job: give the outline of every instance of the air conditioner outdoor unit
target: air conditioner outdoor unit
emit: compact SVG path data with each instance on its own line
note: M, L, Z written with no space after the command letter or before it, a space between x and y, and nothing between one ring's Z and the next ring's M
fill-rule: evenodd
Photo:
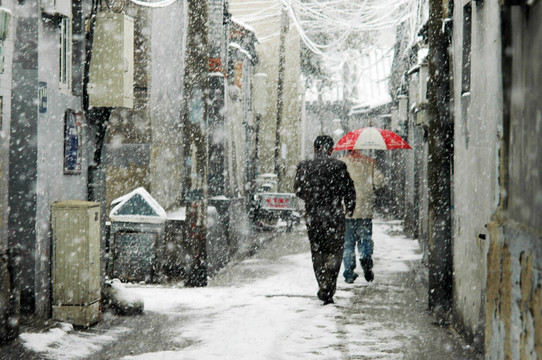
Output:
M46 14L53 16L61 16L72 17L72 0L40 0L41 11Z

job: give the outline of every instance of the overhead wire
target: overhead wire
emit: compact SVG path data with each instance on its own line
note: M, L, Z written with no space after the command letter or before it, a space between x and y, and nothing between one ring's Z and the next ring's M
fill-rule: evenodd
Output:
M377 1L369 0L360 1L336 0L325 1L281 0L282 4L288 8L300 36L307 47L313 52L335 62L333 58L341 58L341 55L337 56L337 52L340 52L351 34L360 34L394 29L398 24L411 21L417 14L412 10L417 8L415 0L381 0ZM316 42L317 33L325 33L332 40L326 44Z

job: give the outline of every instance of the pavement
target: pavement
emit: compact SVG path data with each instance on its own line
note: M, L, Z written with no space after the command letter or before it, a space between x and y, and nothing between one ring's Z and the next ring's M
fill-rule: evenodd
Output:
M340 275L334 304L323 306L316 298L316 285L310 264L308 240L303 226L288 232L276 231L255 233L250 242L229 264L210 280L208 288L192 290L184 288L179 283L162 285L145 298L146 310L142 316L120 316L106 311L98 324L88 329L65 329L65 325L49 321L40 325L22 325L20 338L0 349L0 360L25 359L203 359L327 359L349 360L353 359L480 360L484 357L475 352L450 325L440 323L427 308L427 271L421 262L421 255L417 241L404 237L400 222L375 220L374 232L375 246L375 281L367 284L361 274L354 284L347 284ZM228 314L245 315L249 321L236 328L231 327L230 332L241 331L250 323L261 322L258 332L274 323L277 331L268 328L264 336L256 338L257 344L240 351L253 329L241 335L240 343L235 343L235 336L217 324ZM206 297L219 298L211 307L218 310L204 318L193 308L202 294ZM152 305L159 291L176 291L176 298L189 296L197 300L179 299L177 303ZM271 305L281 310L282 321L278 324L258 315L267 311ZM291 282L288 287L278 284L276 293L268 283L281 271L285 272L278 282ZM40 347L40 333L49 340L55 332L62 335ZM280 328L285 319L289 319L293 327ZM287 263L284 259L302 259L302 263ZM249 296L242 296L244 289L253 289ZM253 298L263 292L268 290L257 302ZM134 288L145 295L148 288ZM216 342L217 329L223 343ZM213 355L209 348L215 349L217 353Z

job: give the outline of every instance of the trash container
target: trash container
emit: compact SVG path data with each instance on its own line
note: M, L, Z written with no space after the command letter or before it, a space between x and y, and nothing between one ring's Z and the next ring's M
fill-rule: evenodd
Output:
M129 282L158 282L160 275L161 248L163 248L166 212L144 188L140 187L112 202L113 207L109 215L111 223L110 232L110 253L109 258L112 263L108 268L110 269L110 277L117 278Z

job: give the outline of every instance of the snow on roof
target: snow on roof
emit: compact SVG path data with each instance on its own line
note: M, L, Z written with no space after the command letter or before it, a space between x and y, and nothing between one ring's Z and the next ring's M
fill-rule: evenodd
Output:
M241 45L237 43L233 42L231 42L230 44L229 42L229 47L232 48L237 49L240 53L244 55L250 60L252 59L252 56L247 50L243 49Z
M120 197L112 201L111 205L114 206L109 215L111 221L123 222L154 223L163 223L166 219L166 212L158 203L143 187L139 187L131 192Z
M389 96L385 96L387 97L378 98L369 103L360 104L352 106L350 113L350 115L356 114L360 114L369 112L370 110L387 104L391 102L391 98Z
M241 50L241 45L238 45L240 44L234 42L230 42L229 45L229 47L239 49L237 50Z
M254 28L250 25L239 20L234 16L232 16L231 19L231 21L239 25L249 31L250 31L255 34L256 33Z
M211 197L208 199L213 200L229 200L229 198L224 195L219 195L217 196Z
M421 64L426 62L429 51L429 49L427 48L420 48L418 52L418 64Z
M408 75L412 75L414 73L419 71L420 67L420 66L421 65L417 64L415 65L408 70L407 73Z
M258 175L262 177L276 178L277 176L277 174L271 173L265 173Z

